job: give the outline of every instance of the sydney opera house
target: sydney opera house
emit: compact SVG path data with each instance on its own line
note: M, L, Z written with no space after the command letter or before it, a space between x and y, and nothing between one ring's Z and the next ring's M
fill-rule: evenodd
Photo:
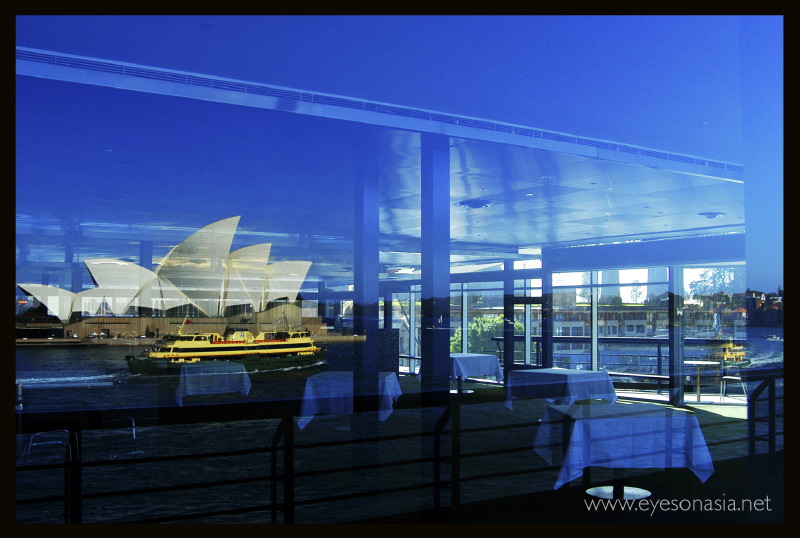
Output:
M230 251L240 218L236 216L207 225L173 248L152 270L129 261L112 258L87 259L84 263L96 287L76 292L49 285L30 283L17 283L20 289L46 306L50 314L59 318L64 325L81 316L155 315L159 317L185 315L219 318L225 317L231 307L254 313L264 312L277 302L284 305L294 303L311 265L309 261L283 261L269 263L270 243L262 243Z

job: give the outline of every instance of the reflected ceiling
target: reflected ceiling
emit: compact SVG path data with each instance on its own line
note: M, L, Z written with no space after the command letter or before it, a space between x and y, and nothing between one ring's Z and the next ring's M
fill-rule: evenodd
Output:
M313 261L307 282L349 282L353 276L354 168L363 151L364 133L377 142L380 164L380 233L382 278L412 278L420 266L420 130L417 125L451 135L450 215L451 259L455 266L489 264L519 256L520 249L636 241L744 232L744 184L734 177L708 173L667 160L627 159L564 145L510 143L502 135L432 122L403 124L404 118L372 121L358 111L349 116L328 104L322 113L273 99L268 106L247 102L241 107L230 99L184 98L159 90L120 91L95 80L89 86L22 75L16 81L29 99L18 99L18 143L17 247L18 271L36 271L48 263L56 265L73 251L82 259L93 257L139 258L141 240L153 241L154 260L207 223L241 214L237 248L265 242L273 244L271 258ZM67 203L66 196L33 196L47 175L40 151L62 164L59 180L75 199ZM64 87L84 90L83 103L57 102ZM54 107L37 122L27 122L26 107ZM89 104L92 111L89 118L64 108ZM36 146L49 142L42 133L50 133L62 148ZM80 146L68 151L76 131L82 137ZM164 138L158 145L151 140L154 131ZM76 117L82 123L77 131L69 125ZM112 189L106 181L116 178Z
M743 197L744 187L741 182L675 172L668 170L512 145L453 138L451 142L450 219L451 253L468 256L476 264L517 256L519 249L637 241L743 231L744 224ZM406 239L420 237L419 160L407 151L392 151L388 148L418 147L418 135L406 132L394 132L393 143L386 145L386 163L382 178L381 231L388 245L394 239L398 248Z

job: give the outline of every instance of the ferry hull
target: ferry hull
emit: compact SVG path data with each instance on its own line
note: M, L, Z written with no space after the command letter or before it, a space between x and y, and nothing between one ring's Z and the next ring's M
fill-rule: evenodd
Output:
M176 333L167 335L156 342L154 348L137 356L131 355L126 356L129 372L134 375L144 374L153 375L169 375L181 373L182 367L206 361L216 361L241 363L248 372L265 371L312 366L323 360L321 349L315 345L308 331L296 331L292 330L261 332L255 335L246 329L227 329L224 334L209 332L184 333L183 328L192 321L186 318Z
M133 375L178 375L184 366L210 361L231 362L241 363L248 372L256 372L294 368L301 368L310 367L325 360L320 352L315 354L271 355L251 355L208 357L203 359L175 360L165 358L145 357L130 355L126 356L129 372Z

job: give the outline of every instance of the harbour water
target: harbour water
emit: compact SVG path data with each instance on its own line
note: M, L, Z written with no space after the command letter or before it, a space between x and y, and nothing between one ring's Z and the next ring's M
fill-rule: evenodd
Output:
M154 399L158 392L154 379L147 376L133 376L129 374L124 355L137 353L143 348L139 346L127 346L101 345L70 348L27 347L16 347L16 385L22 385L26 393L48 387L64 389L48 391L47 398L35 398L31 396L30 405L61 408L84 405L109 407L118 406L125 407L158 405L159 401ZM749 367L770 366L782 366L784 357L783 327L756 328L749 328L745 349ZM259 391L258 396L280 398L301 396L305 377L325 367L321 365L315 368L256 374L263 389ZM70 392L78 389L81 385L92 386L97 389L116 387L116 391L97 390L77 401L69 397ZM328 363L335 363L338 357L346 353L347 344L328 345ZM767 340L768 335L776 335L782 339L778 341ZM114 395L125 392L120 396Z
M65 349L35 348L16 348L16 381L22 388L22 404L26 410L51 410L174 406L174 381L129 375L124 356L139 349L116 346L93 346ZM134 452L151 455L180 454L196 450L209 451L267 446L278 425L278 421L253 421L230 424L213 423L187 426L163 426L137 425L136 442L131 444L131 431L124 429L83 433L84 460L137 456ZM221 487L210 494L200 491L164 493L92 500L84 503L85 519L89 522L118 522L159 517L174 512L176 495L194 511L219 509L220 500L233 509L266 502L269 496L269 482L259 482L252 486ZM117 471L107 467L87 468L84 473L84 494L112 489L139 488L161 485L165 476L176 482L192 482L201 472L207 480L259 477L269 473L269 454L240 455L235 461L220 466L201 459L195 462L148 464L147 471L131 477L131 466ZM307 376L325 369L328 365L319 365L313 368L254 374L250 400L301 398ZM784 341L772 341L765 338L768 334L784 335L781 328L751 328L745 346L751 366L782 366ZM17 473L18 498L59 494L64 473L51 471L40 473ZM298 498L313 493L334 495L346 488L365 487L370 484L345 473L326 477L322 482L306 485L298 483ZM53 502L45 506L17 505L17 521L24 523L58 523L63 521L63 503ZM305 468L323 467L333 461L346 461L363 457L349 448L324 447L303 455ZM298 436L345 436L351 424L347 415L315 418L319 427L297 432ZM355 513L342 512L341 507L328 509L322 506L304 510L305 521L312 523L333 523L355 519ZM402 497L375 499L371 506L372 513L413 510L415 506L413 493ZM387 424L392 433L414 430L419 424L419 415L395 413ZM213 522L236 523L269 523L269 512L219 516ZM396 484L418 480L419 472L381 470L381 479ZM30 436L17 435L17 464L24 464ZM414 453L419 446L400 446L397 454L381 456L400 460ZM355 511L364 510L365 504L353 504ZM469 420L481 421L478 411ZM530 432L521 429L520 436L529 436ZM492 408L486 413L497 413L498 409ZM404 387L414 380L405 379ZM486 497L496 494L487 490ZM336 362L336 352L330 357Z

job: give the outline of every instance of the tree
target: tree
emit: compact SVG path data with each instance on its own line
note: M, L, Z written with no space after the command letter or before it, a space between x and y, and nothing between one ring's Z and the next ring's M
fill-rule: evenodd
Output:
M621 297L618 295L608 297L602 295L598 303L598 304L602 305L613 306L621 306L623 303Z
M467 336L470 349L482 351L496 349L496 344L492 341L492 337L503 337L503 326L504 318L500 315L494 316L484 316L475 318L468 324L467 331ZM450 352L461 352L462 346L462 332L459 327L451 338L450 347ZM514 320L515 333L521 333L524 329L524 325L518 320Z
M735 285L742 280L742 270L735 268L709 268L702 272L699 280L692 281L689 285L689 289L693 296L711 296L719 292L736 293Z
M631 299L633 303L639 303L640 299L643 294L642 288L637 284L640 284L640 281L634 279L635 286L632 286L630 291Z

